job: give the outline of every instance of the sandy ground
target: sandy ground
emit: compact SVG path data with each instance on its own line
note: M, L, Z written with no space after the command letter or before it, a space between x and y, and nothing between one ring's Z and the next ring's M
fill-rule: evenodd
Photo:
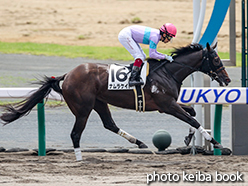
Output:
M185 45L191 43L193 36L193 11L192 0L168 0L164 1L154 0L138 0L134 1L128 0L85 0L81 1L77 0L38 0L34 1L26 0L0 0L0 41L15 42L24 42L55 43L69 45L114 46L121 46L117 38L119 31L126 26L133 24L131 19L138 17L142 22L140 24L158 28L165 22L172 22L177 26L178 30L177 38L173 42L166 45L159 44L159 48L170 48ZM170 185L202 185L202 182L183 182L181 177L184 171L194 174L199 171L205 174L211 174L213 178L213 182L205 182L204 185L247 185L247 182L241 182L218 183L214 180L216 171L226 174L233 175L239 171L243 176L243 180L247 180L246 175L248 175L248 156L216 156L162 155L149 154L145 155L125 153L124 154L104 153L83 153L83 162L76 162L73 153L67 153L59 152L49 156L43 157L34 156L31 151L23 153L0 153L0 184L12 186L31 185L58 185L62 186L67 185L146 185L147 178L147 174L151 174L155 171L161 175L169 173L175 174L179 174L181 178L181 182L174 183L170 182L160 183ZM229 44L228 35L229 16L226 17L218 36L219 40L218 51L228 51ZM236 1L236 21L237 51L240 51L241 46L240 41L241 31L241 1ZM203 31L204 31L212 11L214 0L208 1ZM150 185L161 185L157 182Z
M178 154L174 155L141 154L121 153L111 153L107 152L101 153L92 153L86 152L82 153L83 157L83 161L79 162L75 161L74 153L54 152L51 155L40 157L32 155L32 151L27 152L13 153L0 153L0 184L6 186L37 185L58 185L62 186L75 185L96 185L100 186L105 185L147 185L147 179L153 180L154 176L154 172L160 176L170 173L174 175L177 174L181 181L175 182L170 181L164 182L151 182L150 185L211 185L248 185L245 182L248 170L248 156L222 156L182 155ZM243 182L216 182L221 176L216 176L216 172L222 175L232 175L232 179L239 175ZM200 182L198 175L203 174L207 178L211 177L211 181ZM190 181L186 174L190 174L195 175L194 182ZM162 181L166 178L162 176ZM171 181L173 179L171 175ZM202 175L202 180L204 179Z
M81 1L75 0L66 1L58 0L38 0L34 1L24 0L0 0L0 41L15 42L27 42L50 43L55 43L69 45L114 46L121 46L117 37L120 30L125 27L131 25L134 18L138 18L143 22L138 24L158 28L166 22L170 22L176 25L178 32L177 36L173 42L165 45L161 43L157 46L160 48L170 48L187 45L193 40L193 0L133 0L85 0ZM218 50L225 52L229 50L229 12L218 35ZM241 50L241 0L236 0L236 23L237 51ZM205 18L202 31L204 33L213 9L214 0L208 0Z

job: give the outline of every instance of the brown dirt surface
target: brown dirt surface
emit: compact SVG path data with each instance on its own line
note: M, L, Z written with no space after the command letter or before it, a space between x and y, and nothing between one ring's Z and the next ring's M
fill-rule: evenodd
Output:
M54 43L68 45L101 46L121 46L117 37L120 30L125 27L134 24L132 21L135 17L142 22L137 24L158 28L166 22L170 22L176 25L178 32L177 36L172 43L166 44L160 43L157 48L170 48L187 45L193 40L193 0L168 0L164 1L160 0L87 0L80 1L76 0L65 1L59 0L45 0L39 1L17 0L0 0L0 41L11 42L26 42L49 43ZM218 50L224 52L229 51L229 12L227 15L218 35ZM241 1L236 0L236 23L237 51L241 51ZM207 25L213 9L214 0L208 0L207 7L202 32L203 33Z
M111 153L107 152L101 153L83 152L83 161L79 162L75 161L75 157L73 152L68 153L57 151L52 152L50 155L42 156L33 155L33 150L28 152L10 153L0 153L0 184L5 186L40 185L48 186L53 185L67 186L68 185L96 185L100 186L105 185L147 185L147 175L156 173L161 175L164 174L178 174L180 178L180 182L157 182L151 183L151 185L200 185L204 184L209 185L246 185L245 181L243 182L216 182L216 171L220 174L236 175L238 170L242 179L247 180L246 176L248 172L248 156L220 156L186 155L174 154L168 155L146 154L116 153ZM192 182L187 180L183 181L183 171L188 174L199 174L212 175L212 182L203 183L198 181Z

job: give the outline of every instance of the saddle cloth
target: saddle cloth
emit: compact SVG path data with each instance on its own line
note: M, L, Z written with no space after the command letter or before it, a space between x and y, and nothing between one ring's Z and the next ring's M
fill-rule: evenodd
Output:
M131 74L132 65L131 65L112 64L111 63L109 71L108 84L108 90L131 90L136 88L134 87L129 87L128 81L129 83L129 78ZM145 60L141 70L141 74L140 76L142 79L144 83L144 85L142 85L142 89L143 88L146 82L146 76L148 75L149 71L149 62L148 64Z

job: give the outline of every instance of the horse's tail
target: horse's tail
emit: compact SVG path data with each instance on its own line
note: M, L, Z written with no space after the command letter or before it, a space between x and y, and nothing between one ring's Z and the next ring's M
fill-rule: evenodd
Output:
M41 85L39 89L34 92L28 97L22 101L18 103L5 105L5 110L6 112L1 115L0 119L5 122L3 123L6 124L10 123L25 115L29 114L29 113L35 105L42 102L42 100L48 96L52 89L62 95L62 90L59 85L60 80L61 81L65 79L66 73L65 75L57 77L49 77L45 76L44 79L37 83Z

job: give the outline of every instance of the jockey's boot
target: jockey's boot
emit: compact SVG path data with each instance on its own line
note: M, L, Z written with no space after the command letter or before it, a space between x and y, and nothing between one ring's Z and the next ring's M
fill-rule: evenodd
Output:
M129 85L130 87L138 85L144 85L144 83L142 79L140 77L140 71L141 67L135 66L133 66L129 80Z

